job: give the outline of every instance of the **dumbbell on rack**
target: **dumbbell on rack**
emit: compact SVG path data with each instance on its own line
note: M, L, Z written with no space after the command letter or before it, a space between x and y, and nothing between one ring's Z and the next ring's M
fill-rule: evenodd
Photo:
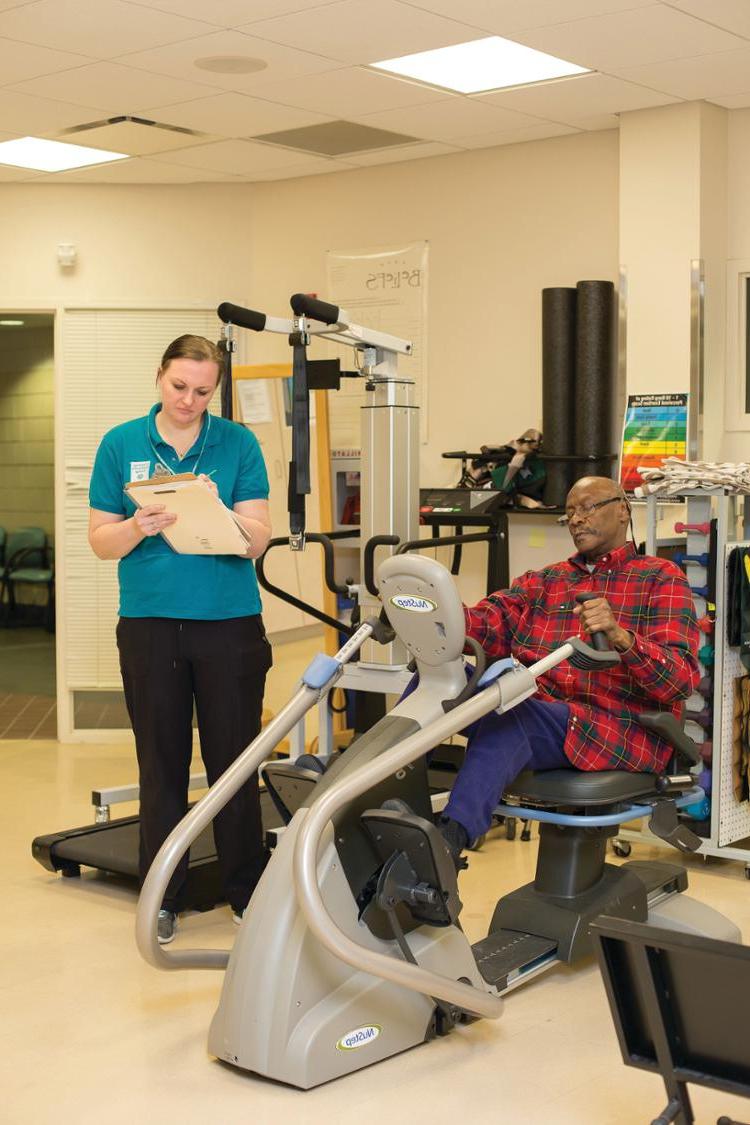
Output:
M710 535L710 523L708 522L693 524L678 522L674 524L674 529L677 534L682 534L690 531L694 531L701 534L706 535Z
M705 633L709 634L714 630L715 622L710 616L705 616L700 618L697 623L700 630Z
M715 650L713 646L706 644L699 649L697 655L699 660L704 666L709 667L713 665L715 658Z
M689 564L698 565L702 567L707 567L709 563L709 554L705 552L695 555L679 552L674 555L674 562L679 566L684 566Z

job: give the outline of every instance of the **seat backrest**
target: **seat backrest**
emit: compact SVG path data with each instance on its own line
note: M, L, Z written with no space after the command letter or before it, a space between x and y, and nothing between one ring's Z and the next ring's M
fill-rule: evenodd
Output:
M41 527L26 527L11 531L7 537L5 555L6 564L11 567L15 565L22 565L26 567L44 567L46 563L47 534ZM23 559L18 558L22 550L24 552Z

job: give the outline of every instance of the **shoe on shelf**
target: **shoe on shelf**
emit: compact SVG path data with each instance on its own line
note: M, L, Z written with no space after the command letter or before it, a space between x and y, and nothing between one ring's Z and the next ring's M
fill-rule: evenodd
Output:
M164 945L170 943L174 938L176 934L177 924L177 914L167 909L160 909L158 916L157 939L159 944Z

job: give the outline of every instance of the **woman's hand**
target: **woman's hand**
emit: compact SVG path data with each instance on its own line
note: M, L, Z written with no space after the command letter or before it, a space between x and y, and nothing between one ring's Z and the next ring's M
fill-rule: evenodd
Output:
M219 496L217 484L211 480L208 475L204 474L199 474L199 479L206 483L215 496Z
M177 520L177 514L165 511L165 505L150 505L136 510L133 519L140 532L147 537L152 537L158 534Z

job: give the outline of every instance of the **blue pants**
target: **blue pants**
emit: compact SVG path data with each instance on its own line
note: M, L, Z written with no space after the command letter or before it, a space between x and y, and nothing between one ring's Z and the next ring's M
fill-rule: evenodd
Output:
M460 823L466 831L470 842L485 833L491 824L493 811L508 784L524 769L541 769L572 768L563 750L569 714L569 706L558 702L546 702L532 697L504 714L490 713L467 729L468 744L465 760L459 772L443 815Z

